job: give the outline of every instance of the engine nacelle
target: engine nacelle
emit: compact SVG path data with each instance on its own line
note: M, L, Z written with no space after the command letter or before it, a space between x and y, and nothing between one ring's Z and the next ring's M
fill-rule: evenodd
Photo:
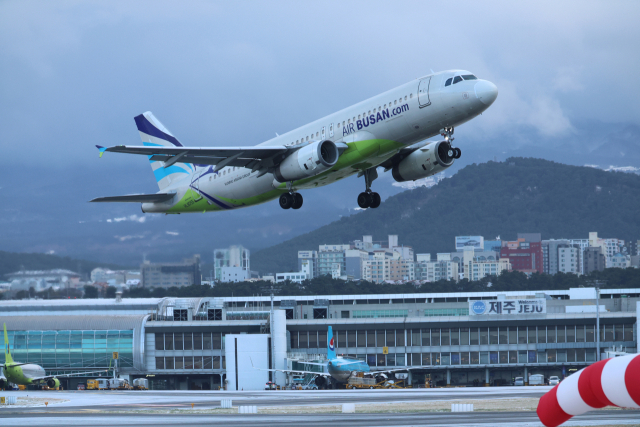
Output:
M321 376L317 376L315 379L315 383L318 388L321 388L327 385L328 383L327 379L325 377Z
M47 386L52 389L60 386L60 381L56 378L48 378L46 382Z
M454 158L448 155L448 151L449 145L444 141L438 141L427 145L413 152L393 167L392 172L393 177L397 182L412 181L430 176L440 172L451 166L454 162Z
M282 161L274 173L275 179L279 182L284 182L293 181L317 175L329 169L337 163L339 155L338 147L330 140L315 142L301 148Z

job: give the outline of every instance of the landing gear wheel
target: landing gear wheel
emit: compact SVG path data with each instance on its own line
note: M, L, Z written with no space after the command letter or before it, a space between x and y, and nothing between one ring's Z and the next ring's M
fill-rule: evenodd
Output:
M293 196L294 202L293 200L292 209L300 209L301 206L302 208L303 202L303 198L301 194L299 193L294 193Z
M371 206L373 202L373 198L372 197L369 193L363 192L361 193L360 193L357 199L357 200L359 207L365 209Z
M454 148L455 153L453 157L456 159L459 159L461 156L461 149L456 147L457 148Z
M376 208L380 206L381 202L381 198L379 194L375 192L373 192L372 194L371 192L372 202L369 208Z
M285 193L280 196L279 201L281 208L285 209L289 209L293 206L294 202L294 198L291 194L287 193Z

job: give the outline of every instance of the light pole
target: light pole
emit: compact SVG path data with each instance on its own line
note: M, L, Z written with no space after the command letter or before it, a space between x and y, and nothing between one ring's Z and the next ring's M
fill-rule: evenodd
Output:
M597 350L596 359L597 363L600 359L600 327L599 304L599 286L596 282L595 291L596 289L596 352Z

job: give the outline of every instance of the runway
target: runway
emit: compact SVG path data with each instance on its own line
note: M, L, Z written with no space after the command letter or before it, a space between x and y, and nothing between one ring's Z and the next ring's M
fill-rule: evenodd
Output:
M288 425L339 426L477 426L486 427L490 425L519 426L542 426L535 412L470 412L466 413L432 412L369 413L344 414L338 413L315 413L253 414L249 415L233 414L189 413L193 402L195 411L220 408L221 399L231 398L234 406L243 405L254 405L260 407L282 407L336 405L344 403L357 403L364 404L439 401L492 400L532 397L538 398L548 391L550 387L507 387L483 388L372 390L286 391L119 391L1 392L3 396L14 395L35 398L63 399L68 401L43 407L0 407L0 425L57 426L140 426L163 425L203 426L215 424L241 426ZM609 410L593 412L573 419L564 425L570 426L637 424L640 417L640 411Z
M2 425L26 425L30 427L71 426L109 426L116 425L120 427L156 425L209 426L214 425L255 426L268 426L272 425L293 426L305 425L333 427L338 426L363 427L370 426L469 426L487 427L487 425L499 425L519 427L535 427L542 426L534 412L476 412L474 413L431 413L397 414L352 414L240 415L186 415L104 414L88 414L84 413L68 414L35 414L25 417L3 417ZM586 415L575 417L564 426L611 425L638 424L638 411L598 411Z
M441 400L494 399L521 397L541 397L551 387L481 387L418 389L301 391L288 390L278 391L93 391L54 391L4 392L3 395L31 396L40 398L45 397L68 400L67 402L54 404L46 408L40 407L4 409L0 414L10 410L24 412L45 412L49 413L74 409L120 411L133 410L190 408L193 402L199 409L220 408L221 399L232 399L233 405L255 405L261 407L275 406L332 405L347 403L366 403L417 402Z

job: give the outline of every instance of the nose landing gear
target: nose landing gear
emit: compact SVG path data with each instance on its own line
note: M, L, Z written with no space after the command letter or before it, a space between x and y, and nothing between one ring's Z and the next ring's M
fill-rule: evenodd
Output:
M366 209L367 208L377 208L381 203L381 198L379 194L372 191L370 187L372 183L378 176L376 168L370 168L360 173L359 176L364 176L365 178L366 190L358 195L357 201L360 208Z
M287 187L289 191L288 193L285 193L280 196L279 201L281 208L285 209L289 209L291 208L296 210L301 208L303 204L303 198L301 194L294 191L292 187L291 183L287 183Z
M445 127L441 134L444 138L448 145L447 150L447 156L454 159L459 159L461 156L461 152L460 148L454 147L452 146L452 142L455 138L453 137L454 131L454 127Z

